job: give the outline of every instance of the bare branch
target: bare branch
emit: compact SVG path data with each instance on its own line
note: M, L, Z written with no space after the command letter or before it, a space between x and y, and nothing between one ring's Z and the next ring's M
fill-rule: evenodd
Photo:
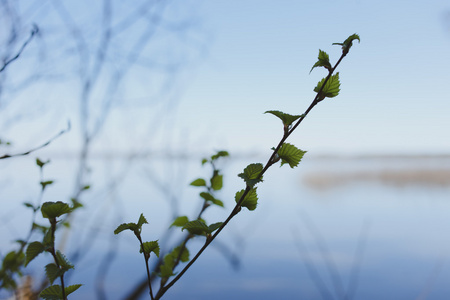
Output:
M0 72L3 72L9 64L18 59L28 44L38 32L39 30L40 29L36 26L38 25L33 24L33 28L28 39L24 42L22 46L14 57L5 60L3 65L0 69Z
M69 131L70 131L71 126L69 121L68 123L68 127L65 129L61 131L56 135L45 143L37 147L22 153L12 154L5 154L2 156L0 156L0 159L4 159L14 157L21 156L25 156L31 153L41 149L47 146L48 145L60 136L65 133Z

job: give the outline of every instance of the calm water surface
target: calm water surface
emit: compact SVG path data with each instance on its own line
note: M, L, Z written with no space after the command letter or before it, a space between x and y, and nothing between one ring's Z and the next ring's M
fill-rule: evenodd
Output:
M287 167L270 169L259 188L259 206L253 213L243 209L199 260L167 294L167 299L366 299L450 299L450 237L450 182L446 175L450 168L450 159L414 158L329 159L305 158L300 167L293 170ZM60 232L64 252L73 257L80 245L85 249L69 282L85 284L70 299L96 299L101 286L106 299L123 299L135 284L144 278L145 267L133 234L112 235L114 228L122 222L136 221L142 211L151 224L144 226L143 235L147 240L158 240L169 247L180 237L175 231L167 241L162 238L174 214L194 216L199 207L198 188L188 187L189 182L198 177L207 177L211 171L194 160L148 162L144 161L132 162L99 160L92 163L92 188L85 196L85 210L79 212L70 231ZM14 247L11 240L26 237L30 213L19 203L37 201L39 173L31 157L5 163L2 176L0 248L2 255ZM232 206L235 192L243 188L242 180L236 176L248 164L259 159L230 160L224 166L225 182L224 189L217 197L225 202L226 208L212 208L204 215L207 222L222 221ZM46 179L55 179L55 183L44 196L44 201L67 201L72 187L74 163L64 159L54 159L46 171ZM42 268L51 258L43 256L31 263L27 272L38 278L42 275ZM190 243L191 252L201 247L201 238Z

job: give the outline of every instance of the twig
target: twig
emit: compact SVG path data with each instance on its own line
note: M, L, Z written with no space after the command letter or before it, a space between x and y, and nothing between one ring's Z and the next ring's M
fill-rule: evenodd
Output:
M246 196L250 192L251 188L248 184L246 189L230 214L227 218L222 224L214 233L211 237L206 239L205 243L197 253L178 274L175 278L166 285L159 290L155 297L155 300L160 299L171 286L181 278L184 274L199 257L203 252L217 236L229 222L240 210L243 202ZM327 83L331 77L335 70L347 53L344 52L336 63L334 67L330 69L328 75L317 93L314 99L302 116L291 129L285 132L282 138L265 165L265 166L258 176L258 179L261 179L270 166L275 163L275 158L279 150L283 144L290 135L296 129L309 113L321 100L319 97Z
M41 149L45 147L55 140L56 139L63 134L69 131L70 131L71 127L70 120L68 123L68 127L65 129L61 131L56 135L45 143L37 147L22 153L12 154L5 154L2 156L0 156L0 159L4 159L14 157L21 156L25 156L31 153Z
M0 68L0 72L4 71L9 64L18 59L28 44L38 32L39 30L40 29L36 26L38 25L33 24L33 28L28 39L24 42L22 46L19 50L15 56L9 59L5 59L3 66Z

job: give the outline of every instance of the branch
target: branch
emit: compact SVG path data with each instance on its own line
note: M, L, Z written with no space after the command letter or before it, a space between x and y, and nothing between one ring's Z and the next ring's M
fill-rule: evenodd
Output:
M21 156L25 156L31 153L41 149L45 147L55 140L56 139L63 134L67 132L71 129L71 125L69 120L68 125L69 126L65 129L61 131L56 135L45 143L39 146L28 151L22 153L12 154L5 154L2 156L0 156L0 159L4 159L14 157Z
M4 71L9 64L18 59L28 44L38 32L39 30L40 29L36 26L38 25L33 24L33 28L28 38L24 43L16 55L13 57L4 61L4 65L0 68L0 72Z
M216 230L212 236L205 241L205 243L197 253L177 275L177 276L170 281L167 285L161 287L155 297L156 300L159 300L164 295L167 290L173 286L184 274L200 256L203 252L218 235L231 220L234 216L238 214L241 209L241 206L246 196L250 192L251 188L248 184L246 189L232 211L220 227ZM322 99L318 98L333 73L347 53L343 53L334 66L334 67L329 69L328 75L311 103L302 116L290 130L286 131L270 157L267 161L264 168L260 173L257 179L260 179L269 168L274 164L275 160L274 160L279 150L285 141L306 117L309 113Z

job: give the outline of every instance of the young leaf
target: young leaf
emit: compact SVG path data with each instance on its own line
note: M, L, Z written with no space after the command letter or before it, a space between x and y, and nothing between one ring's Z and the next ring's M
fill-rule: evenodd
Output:
M269 113L274 115L281 119L282 122L285 127L289 127L293 122L303 116L301 115L291 115L280 111L270 110L272 111L267 111L264 113Z
M164 262L160 267L159 273L158 274L161 278L166 279L174 275L173 269L175 268L175 264L179 258L180 262L185 262L189 261L189 252L187 248L185 247L177 246L179 247L174 248L170 253L166 254L163 260ZM180 254L181 249L184 251Z
M244 199L241 204L242 207L246 207L247 209L251 211L256 209L257 205L257 201L258 199L256 190L258 189L256 188L252 188L246 195ZM235 196L235 200L237 204L246 190L242 190L238 192L237 192Z
M183 232L185 228L186 230L190 231L188 232L194 235L206 235L208 232L208 227L204 221L200 220L194 220L185 224L182 228Z
M44 232L43 242L42 242L45 248L47 249L51 247L53 247L54 241L54 234L53 234L51 229L49 228Z
M222 207L224 207L224 203L220 200L215 198L212 200L210 201L215 205Z
M64 272L64 271L59 269L55 263L50 263L45 266L45 269L46 275L51 285L52 283L53 285L54 280L61 276Z
M71 198L72 205L72 209L74 210L78 208L83 207L83 206L77 199L73 198Z
M229 156L229 153L226 151L218 151L217 154L211 156L211 160L213 161L221 157L225 157Z
M57 260L62 270L67 271L74 268L74 264L73 266L66 257L58 250L56 252Z
M204 179L200 178L199 178L195 180L190 183L190 185L195 186L206 186L206 181Z
M62 289L60 285L52 285L43 290L38 296L46 300L58 300L62 299ZM65 293L66 297L70 294L77 290L77 289L83 285L80 284L75 284L77 285L72 285L65 288Z
M213 177L210 179L211 183L211 188L216 191L222 189L223 185L223 175L220 175L217 170L213 172L215 173L214 174Z
M291 168L293 168L297 166L306 152L307 151L303 151L288 143L284 143L277 153L278 155L281 159L281 166L287 163L289 164Z
M65 288L65 292L66 296L70 295L72 293L82 286L82 284L74 284L76 285L72 285Z
M44 218L53 219L58 217L64 214L70 213L73 209L69 207L69 205L60 201L56 202L46 202L42 205L41 209L42 215Z
M320 101L327 97L331 98L337 96L339 93L340 89L339 72L331 76L327 82L322 90L323 91L320 91L326 78L323 78L317 85L314 89L315 92L318 93L320 92L318 99Z
M179 218L178 216L170 226L171 228L172 226L183 227L188 221L189 223L189 220L187 216L180 216Z
M342 43L333 43L333 45L338 45L342 46L343 56L347 55L349 51L352 46L352 44L354 40L358 40L359 43L360 41L360 37L358 36L360 35L354 34L350 36Z
M314 68L319 67L323 67L327 69L329 72L332 68L332 67L329 61L329 57L327 53L319 49L318 61L316 62L310 71L310 74Z
M209 201L214 204L219 206L224 207L224 205L222 201L213 197L210 193L205 192L201 192L200 195L204 200Z
M62 299L62 290L60 285L52 285L40 292L39 297L40 297L46 300L58 300Z
M36 257L41 253L45 251L45 246L41 243L37 241L29 244L27 248L26 253L25 267Z
M183 252L181 253L180 260L181 262L185 262L189 261L189 254L190 256L189 250L185 247L177 246L172 252L172 254L174 258L178 258L178 257L180 254L181 249L183 248Z
M22 204L24 204L24 206L34 209L33 210L35 213L39 208L39 206L35 207L34 206L32 203L26 202Z
M164 258L164 263L160 268L160 276L164 278L167 278L174 275L173 270L175 266L176 257L173 251L172 252L167 254Z
M159 257L160 249L158 242L159 241L152 241L148 242L144 242L143 245L140 250L140 252L141 254L143 250L146 254L150 255L151 252L155 253L156 256Z
M37 230L41 231L41 233L45 234L49 228L49 227L37 224L38 223L33 223L32 226L32 230Z
M45 189L47 185L49 185L53 183L55 181L50 180L48 181L41 181L40 183L42 187L42 189Z
M138 221L137 226L139 227L139 231L141 229L143 224L148 224L148 223L146 219L142 213L141 214Z
M117 234L125 230L130 230L134 232L136 235L136 233L139 234L139 228L137 224L133 223L122 223L124 224L120 224L114 231L114 234Z
M210 234L215 231L222 226L223 222L216 222L218 223L214 223L208 226L208 233Z
M175 275L173 272L173 262L172 260L168 260L164 259L164 265L163 263L160 267L160 271L158 275L162 278L168 278ZM167 255L166 256L167 258Z
M45 162L42 161L38 158L36 158L36 164L41 168L46 164L50 162L49 160Z
M263 165L260 163L249 164L244 170L243 173L238 174L238 176L242 178L246 183L248 186L252 187L259 182L263 182L262 177L259 176L261 172L263 169Z

